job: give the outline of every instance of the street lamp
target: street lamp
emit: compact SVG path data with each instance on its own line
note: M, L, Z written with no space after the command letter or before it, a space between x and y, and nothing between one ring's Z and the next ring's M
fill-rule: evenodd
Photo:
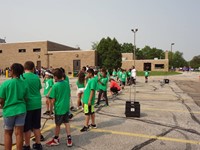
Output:
M136 29L131 29L131 30L134 34L134 52L133 53L134 65L135 67L135 61L136 57L135 53L136 49L136 32L138 31L137 27Z
M171 43L171 69L173 69L173 59L172 50L172 46L176 43Z

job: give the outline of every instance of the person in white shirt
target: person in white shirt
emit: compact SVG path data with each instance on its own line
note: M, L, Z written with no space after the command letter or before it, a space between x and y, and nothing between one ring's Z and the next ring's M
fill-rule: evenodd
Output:
M136 71L135 66L133 66L131 72L131 80L132 84L136 84Z

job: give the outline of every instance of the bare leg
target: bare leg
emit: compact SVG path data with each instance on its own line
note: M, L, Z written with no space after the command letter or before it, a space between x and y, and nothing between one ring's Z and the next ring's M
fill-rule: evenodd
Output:
M88 127L90 118L90 115L86 115L85 126Z
M24 136L25 144L26 146L30 146L30 142L31 132L30 130L26 132L25 131Z
M91 116L91 120L93 125L95 125L95 114L94 112Z
M16 126L15 129L16 143L17 150L22 150L23 144L23 126Z
M67 135L71 135L70 128L70 124L69 123L65 123L65 126Z
M12 148L12 138L13 130L5 130L4 137L5 150L11 150Z
M59 136L60 130L60 125L56 125L55 130L55 136Z
M35 142L38 144L40 144L40 140L41 134L40 129L33 129L34 134L35 138ZM30 141L30 140L29 139L29 141Z

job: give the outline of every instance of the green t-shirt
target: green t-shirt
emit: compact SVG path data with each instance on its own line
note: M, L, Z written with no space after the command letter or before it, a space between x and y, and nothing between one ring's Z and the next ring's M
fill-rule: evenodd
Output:
M28 99L26 103L27 110L33 110L40 109L42 104L41 99L41 95L40 90L42 87L40 80L38 76L38 75L35 74L31 72L26 72L28 73L24 73L23 75L25 79L24 79L27 84L28 84L29 94Z
M121 78L119 79L123 82L126 82L127 75L126 72L124 72L121 74Z
M145 71L145 75L146 77L149 76L149 71Z
M131 76L131 72L129 70L127 73L127 77L130 77Z
M55 99L54 108L55 114L58 115L63 115L67 113L68 111L69 113L70 105L70 87L68 82L64 81L59 81L54 84L50 93L50 99Z
M118 78L121 78L122 71L118 71L117 74Z
M65 82L66 80L69 84L69 77L66 75Z
M77 80L76 84L78 88L84 88L85 87L84 83L81 83Z
M106 76L105 78L101 78L100 80L99 87L100 90L107 91L107 87L108 79Z
M2 84L0 88L0 98L4 99L3 115L4 117L8 117L15 116L21 114L26 113L26 107L25 98L28 98L28 87L26 83L22 80L17 78L12 78L14 79L7 80L4 82Z
M88 104L88 102L90 95L91 90L94 90L94 94L91 101L91 105L94 105L95 101L95 94L97 83L97 82L96 78L92 78L90 79L89 79L86 85L84 92L83 98L83 102L84 104Z
M113 77L116 77L117 76L117 72L115 71L113 71L112 74Z
M50 88L51 89L53 85L54 84L53 79L49 78L47 79L45 79L44 82L45 83L44 86L44 95L46 96L49 92Z

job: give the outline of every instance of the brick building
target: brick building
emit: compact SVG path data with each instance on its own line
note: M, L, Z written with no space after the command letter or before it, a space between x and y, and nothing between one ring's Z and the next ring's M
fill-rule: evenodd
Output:
M97 62L96 51L92 50L82 50L64 45L49 41L42 41L40 42L34 42L12 43L0 43L0 69L5 69L3 68L10 67L13 63L17 62L22 64L26 61L30 60L34 62L38 68L45 67L49 68L51 66L54 68L59 67L63 67L67 73L71 72L75 72L81 69L82 67L87 65L92 66L97 66ZM168 52L165 53L165 59L143 60L136 60L135 63L136 69L139 71L143 71L147 67L152 71L168 71ZM122 53L122 68L127 69L131 68L134 64L134 60L132 58L132 53Z
M94 50L83 51L79 49L60 44L54 42L48 41L42 41L40 42L34 42L12 43L0 43L0 68L4 68L9 67L14 63L17 62L22 64L26 61L30 60L34 62L38 68L45 67L49 68L51 66L54 68L58 67L62 67L65 68L66 72L71 72L75 71L80 70L82 66L86 66L87 65L92 66L96 66L96 54Z

